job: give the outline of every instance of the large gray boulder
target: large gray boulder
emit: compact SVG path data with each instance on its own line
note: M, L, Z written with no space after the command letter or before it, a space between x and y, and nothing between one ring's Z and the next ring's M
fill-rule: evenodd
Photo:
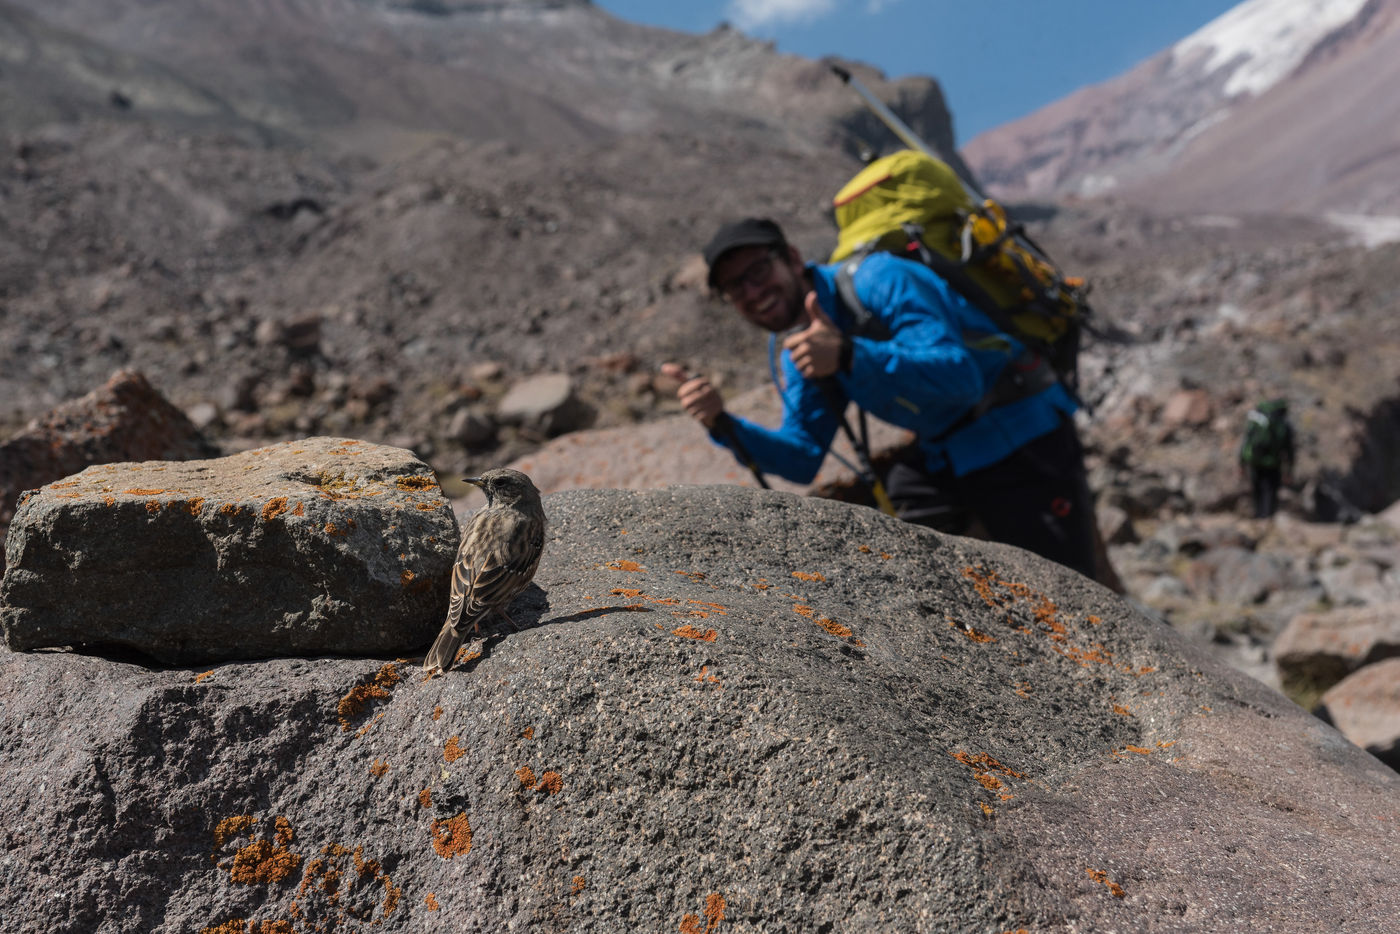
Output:
M523 629L472 641L459 668L427 681L413 659L285 659L163 670L73 653L0 654L1 915L14 932L366 931L901 931L1369 932L1386 928L1400 912L1400 777L1276 693L1224 667L1095 583L1012 548L937 535L843 503L724 486L638 492L572 491L545 497L551 525L540 573L510 612Z
M190 462L155 461L98 465L24 495L6 541L7 568L0 589L0 622L9 648L20 650L77 644L128 646L163 662L181 664L275 656L406 652L432 638L445 615L450 571L458 541L457 521L430 468L407 451L348 439L314 438L265 447L224 458Z

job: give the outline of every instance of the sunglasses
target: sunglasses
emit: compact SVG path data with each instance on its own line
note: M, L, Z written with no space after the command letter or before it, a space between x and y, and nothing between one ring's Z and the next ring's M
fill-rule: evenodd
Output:
M743 296L747 289L762 286L768 279L772 272L774 261L778 254L776 250L771 250L753 261L739 273L718 285L718 290L723 297L731 302Z

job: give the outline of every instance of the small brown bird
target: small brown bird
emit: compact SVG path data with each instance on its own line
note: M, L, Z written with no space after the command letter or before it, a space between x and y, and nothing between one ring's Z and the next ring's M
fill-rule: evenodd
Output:
M542 554L546 521L539 492L527 475L511 468L497 468L485 472L479 477L463 479L485 491L488 506L474 515L466 527L453 571L450 603L446 620L423 665L423 669L448 671L469 628L478 633L482 622L497 611L514 626L505 611L510 602L525 589L535 574Z

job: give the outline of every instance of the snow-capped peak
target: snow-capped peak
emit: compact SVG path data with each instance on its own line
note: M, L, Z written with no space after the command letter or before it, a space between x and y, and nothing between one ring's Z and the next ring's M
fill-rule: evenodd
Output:
M1180 68L1203 53L1210 55L1204 66L1206 74L1233 63L1235 67L1223 90L1231 97L1241 94L1259 95L1290 74L1323 38L1355 17L1367 0L1246 0L1172 47L1173 67Z

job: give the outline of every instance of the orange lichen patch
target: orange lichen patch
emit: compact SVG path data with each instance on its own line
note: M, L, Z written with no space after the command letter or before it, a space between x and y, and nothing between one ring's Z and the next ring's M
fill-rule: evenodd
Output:
M710 642L716 641L717 637L717 633L714 629L700 630L688 624L672 630L672 634L680 637Z
M1175 745L1176 741L1167 741L1163 742L1158 742L1157 744L1158 748L1165 749L1169 748Z
M959 630L971 641L982 644L993 643L999 641L994 637L986 633L981 632L970 626L965 627L959 627Z
M1137 673L1140 675L1150 673L1157 671L1157 667L1140 667Z
M420 791L418 795L418 800L421 807L430 809L433 805L431 789L425 788Z
M971 754L961 751L949 752L955 759L973 771L974 778L989 791L1000 792L1007 786L996 775L1024 780L1028 777L1004 765L987 753ZM1001 792L998 796L1003 800L1010 800L1013 796Z
M873 552L870 546L862 544L863 545L858 546L858 551L863 554L869 554Z
M433 820L431 827L434 849L441 858L450 860L459 855L465 855L470 852L472 833L467 814L462 813L444 820Z
M343 733L351 730L351 721L361 715L366 707L372 700L388 698L393 685L401 680L401 676L392 662L383 666L370 681L356 686L338 701L338 715Z
M196 516L200 515L205 501L204 497L196 497L187 501L185 505L187 510L191 515Z
M368 723L359 729L356 733L356 738L362 737L369 732L373 725L383 718L383 713L379 713Z
M218 510L221 515L230 516L236 516L242 513L242 507L233 503L224 503Z
M202 928L199 934L248 934L247 923L242 919L232 919L224 923L216 926Z
M382 777L389 769L388 764L382 760L376 759L370 767L370 773L376 777Z
M979 802L978 803L984 814L989 817L994 815L994 810L990 805L985 802Z
M49 484L49 489L67 489L76 487L80 485L79 481L71 481L67 482L58 482Z
M1105 885L1113 896L1120 899L1125 897L1125 893L1120 885L1112 881L1104 871L1091 868L1086 868L1086 873L1096 882Z
M1030 682L1026 681L1016 683L1014 693L1022 697L1030 698Z
M1101 616L1093 615L1086 616L1086 621L1090 624L1096 626L1100 625L1102 622Z
M893 555L882 551L880 557L884 560L888 560L892 559Z
M706 580L706 575L704 572L696 571L689 571L675 570L674 573L684 576L695 582L700 582Z
M527 726L522 732L522 737L528 740L533 739L535 734L535 730L533 726Z
M460 747L460 736L453 735L447 742L444 747L443 754L444 760L450 763L460 758L465 754L465 750Z
M145 503L145 508L148 513L153 514L159 513L161 506L160 500L152 500ZM75 496L78 494L73 494L71 495Z
M454 661L454 665L461 665L467 662L475 660L481 657L482 651L480 647L464 646L458 650L458 653Z
M765 591L773 586L765 579L761 579L752 585L756 590Z
M537 782L537 779L532 769L528 766L523 766L515 771L515 775L524 787L528 789L534 788Z
M274 820L275 838L278 843L284 846L288 845L294 841L294 830L290 822L284 816L277 816Z
M694 680L695 682L720 684L719 679L713 675L707 675L708 666L702 666L701 672Z
M211 670L195 675L195 683L200 683L214 674L216 670Z
M343 529L338 527L332 522L328 522L323 526L323 531L327 536L336 537L341 537L348 536L349 532L348 528Z
M441 908L434 894L430 892L426 894L424 901L425 906L428 911L437 911Z
M624 560L618 560L608 563L605 567L612 570L631 572L644 572L645 568L632 561L623 559Z
M403 893L383 870L378 861L364 859L363 847L348 848L337 844L329 844L322 848L322 856L309 862L289 912L299 922L312 930L323 931L335 930L344 922L359 922L378 927L395 909ZM329 922L324 927L320 922L321 918ZM378 900L380 890L383 894L383 901Z
M1111 664L1112 653L1107 651L1101 644L1096 643L1087 649L1083 649L1073 646L1062 647L1057 645L1051 647L1059 654L1073 660L1082 667L1088 667L1092 664Z
M1118 704L1113 704L1112 709L1114 713L1125 717L1131 717L1132 715L1131 711L1127 708Z
M544 790L548 795L552 796L559 793L562 789L562 776L557 771L547 771L540 776L538 787Z
M815 613L814 609L808 605L798 604L793 607L794 612L801 616L809 618L813 617Z
M261 517L263 521L269 521L287 511L287 497L275 497L267 502L264 506L261 512Z
M115 497L108 495L103 498L104 505L108 507L115 505ZM20 504L22 505L23 501L21 499Z
M831 619L825 617L821 617L813 620L815 624L831 634L843 639L849 639L853 637L853 633L850 628Z
M284 880L299 868L303 857L267 840L258 840L236 851L230 873L233 882L241 884L255 884L279 882Z
M170 491L159 489L148 489L134 488L121 491L124 494L136 496L151 496L164 494Z
M231 838L245 833L257 822L257 818L247 815L241 815L224 818L214 828L214 838L217 846L222 846Z
M825 582L826 578L822 574L815 572L808 572L794 571L791 576L800 580L811 582Z
M439 720L443 714L443 710L440 706L436 706L431 716L431 720L435 721Z
M636 598L643 595L643 591L639 589L625 588L618 588L610 591L611 595L618 595L630 598Z
M726 903L721 893L712 893L707 897L704 912L704 928L701 927L702 919L692 914L684 915L679 928L681 934L711 934L725 918Z
M398 489L407 492L418 492L435 489L438 485L434 478L411 476L403 476L395 479L395 484Z
M1147 755L1151 754L1152 750L1144 747L1132 745L1128 745L1124 747L1126 751L1132 752L1141 755Z
M695 600L689 600L688 603L709 608L711 612L721 615L727 615L726 608L719 604Z
M572 878L571 893L575 895L584 890L586 886L586 878L582 875L577 875Z
M291 514L295 516L300 517L305 514L305 510L304 505L299 501L296 506L292 509Z
M404 569L401 573L400 578L401 582L401 586L407 587L413 582L416 576L412 570Z

